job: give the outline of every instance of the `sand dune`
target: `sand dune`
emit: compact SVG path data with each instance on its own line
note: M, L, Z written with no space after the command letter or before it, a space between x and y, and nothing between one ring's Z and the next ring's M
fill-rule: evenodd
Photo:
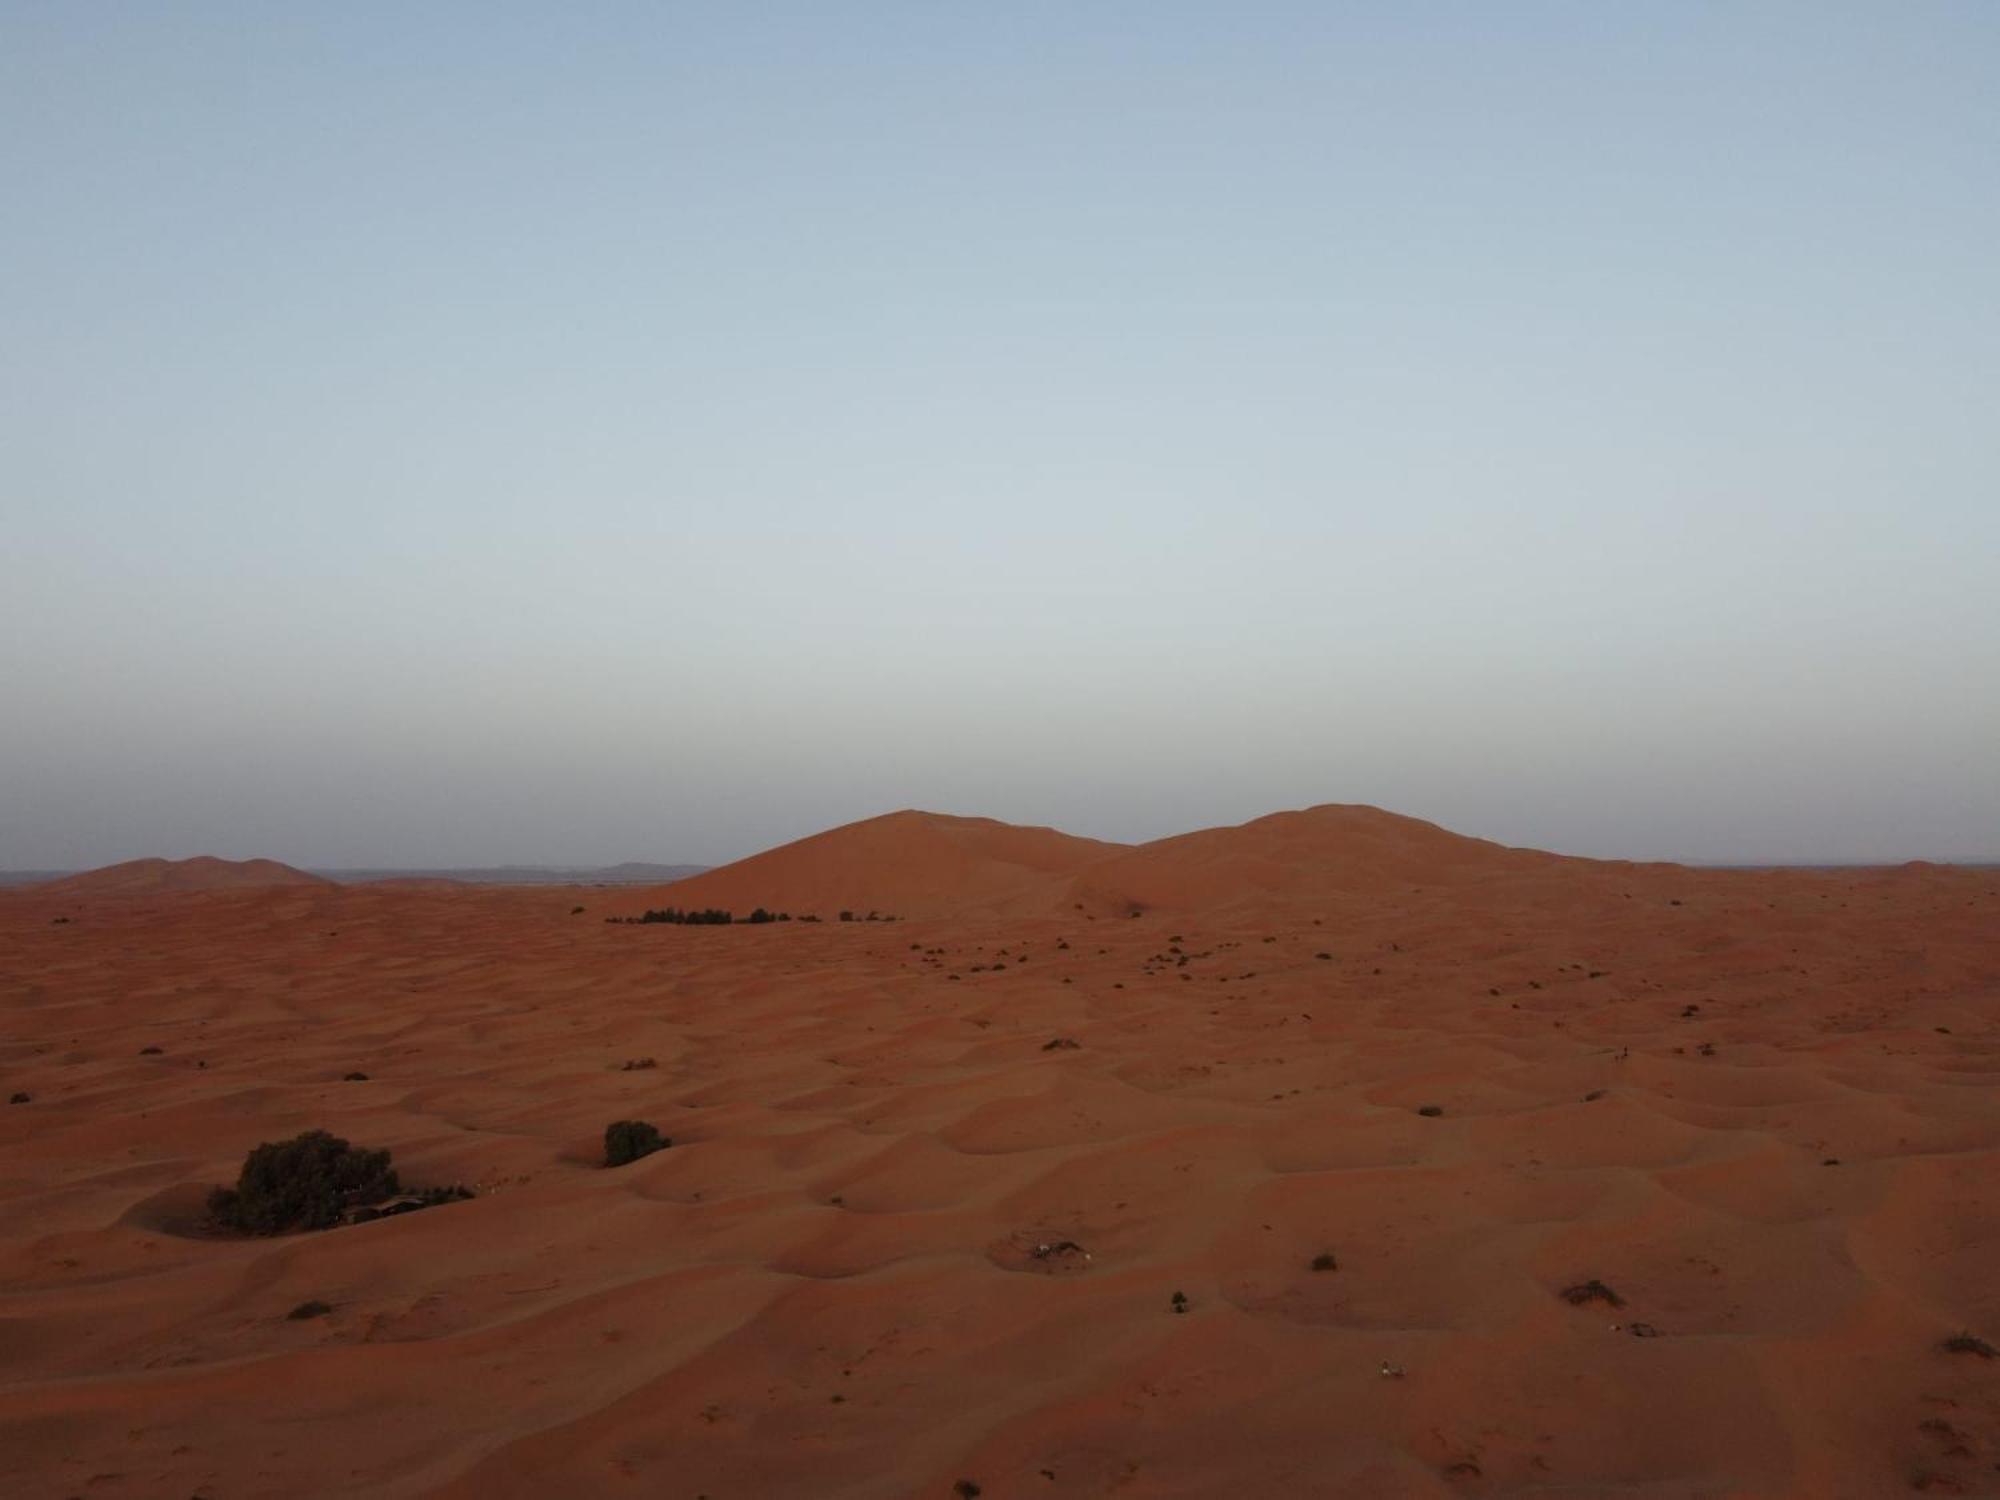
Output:
M1994 871L1719 872L1577 861L1486 845L1369 809L1321 808L1127 850L979 821L900 813L652 892L290 885L191 893L158 887L0 891L0 1089L29 1099L0 1109L0 1494L30 1496L940 1496L1097 1496L1862 1497L2000 1494L2000 1361L1942 1347L1961 1330L2000 1344L2000 888ZM408 1181L476 1185L475 1201L324 1233L251 1241L201 1233L201 1198L254 1144L316 1125L393 1151ZM692 928L604 923L637 896L649 903L893 908L899 923ZM654 1120L674 1146L617 1171L594 1164L605 1122ZM1563 1297L1598 1280L1619 1303Z
M1434 824L1364 806L1323 805L1301 811L1277 813L1236 827L1216 828L1155 841L1092 864L1074 879L1069 896L1091 911L1208 910L1270 902L1309 903L1337 893L1384 893L1399 886L1432 885L1544 871L1554 857L1450 833ZM1573 870L1587 862L1571 860Z
M841 910L913 916L1013 907L1050 885L1053 878L1069 874L1123 847L1040 828L1019 827L991 820L906 810L833 829L677 882L623 894L619 910L642 910L648 907L720 908L744 915L757 907L831 919Z
M231 861L207 855L179 860L143 858L75 874L35 887L46 894L99 895L212 891L283 886L326 885L325 879L270 859Z

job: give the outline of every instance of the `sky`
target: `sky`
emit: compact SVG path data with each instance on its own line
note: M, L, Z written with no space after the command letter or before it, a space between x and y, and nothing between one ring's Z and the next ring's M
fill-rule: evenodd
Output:
M905 805L1140 840L1322 802L1368 802L1481 836L1583 855L1734 862L2000 858L2000 6L1967 3L1304 3L140 5L0 2L0 868L76 868L145 855L267 856L313 866L720 860Z

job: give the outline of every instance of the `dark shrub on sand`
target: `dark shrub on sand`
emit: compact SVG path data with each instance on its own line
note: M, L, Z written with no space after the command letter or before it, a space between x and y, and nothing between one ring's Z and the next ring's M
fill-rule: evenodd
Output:
M606 1127L604 1139L605 1166L618 1167L640 1159L670 1145L672 1141L663 1137L657 1128L646 1121L617 1121Z
M262 1143L247 1154L235 1188L216 1188L209 1198L210 1215L223 1226L254 1234L271 1235L294 1229L325 1229L335 1225L347 1209L379 1202L399 1192L400 1185L388 1150L361 1150L323 1130L313 1130L287 1141Z

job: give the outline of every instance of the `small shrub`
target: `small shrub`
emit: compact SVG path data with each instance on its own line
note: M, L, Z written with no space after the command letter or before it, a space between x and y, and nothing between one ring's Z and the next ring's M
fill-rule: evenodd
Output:
M1985 1340L1968 1332L1962 1332L1942 1340L1941 1348L1946 1352L1956 1354L1971 1354L1983 1359L1994 1359L2000 1352L1994 1346Z
M223 1226L254 1234L271 1235L294 1229L325 1229L338 1222L344 1210L381 1201L397 1193L400 1185L387 1150L361 1150L323 1130L313 1130L283 1142L264 1142L247 1154L235 1188L215 1188L208 1201L211 1216Z
M1173 1293L1170 1300L1171 1309L1176 1314L1185 1314L1189 1308L1189 1301L1183 1291L1177 1289Z
M658 1065L656 1059L649 1057L625 1060L621 1066L621 1071L631 1071L654 1070Z
M841 910L838 914L838 920L845 923L853 922L856 919L852 910Z
M581 905L577 905L572 908L570 915L574 916L585 913L585 907Z
M1336 1256L1331 1251L1323 1251L1313 1257L1309 1268L1315 1272L1329 1272L1338 1269Z
M149 1045L139 1049L141 1055L163 1055L164 1049L157 1045Z
M614 1168L635 1161L671 1145L671 1139L662 1136L658 1129L648 1122L633 1120L613 1122L606 1127L604 1135L605 1166Z
M10 1095L9 1103L13 1105L24 1105L32 1102L32 1095L25 1091L16 1091Z
M324 1301L315 1299L303 1302L295 1307L286 1315L288 1320L301 1321L316 1318L330 1314L333 1310L332 1306Z
M359 1071L351 1071L344 1075L342 1081L351 1082L360 1082L369 1081L369 1074Z
M1427 1104L1418 1108L1417 1112L1421 1117L1434 1118L1441 1117L1444 1112L1441 1106L1434 1104Z
M1575 1284L1563 1289L1560 1295L1564 1301L1574 1306L1582 1306L1594 1302L1603 1302L1613 1307L1624 1306L1624 1299L1600 1280L1593 1278L1587 1281Z
M968 1479L959 1479L954 1486L954 1494L961 1500L976 1500L983 1492L981 1486L975 1481Z

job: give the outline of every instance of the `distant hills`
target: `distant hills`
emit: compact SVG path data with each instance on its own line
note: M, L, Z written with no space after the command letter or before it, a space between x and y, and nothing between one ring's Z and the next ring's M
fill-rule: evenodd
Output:
M1192 912L1283 901L1325 904L1362 893L1539 880L1594 880L1637 866L1503 846L1369 806L1328 804L1127 846L983 818L904 810L831 829L718 867L633 861L613 865L299 869L268 860L142 859L78 874L0 871L0 886L117 895L400 882L617 887L614 909L627 916L658 908L719 909L745 916L758 907L799 916L928 916L972 912L1019 914L1053 910L1120 917L1151 910Z
M510 865L491 867L362 868L320 869L312 872L342 884L407 879L448 880L469 884L538 885L652 885L682 880L705 872L707 865L626 862L605 866Z
M320 877L269 859L234 861L204 856L174 861L158 858L138 859L60 878L42 887L47 893L86 895L144 895L158 893L253 889L281 886L323 886L330 883Z
M349 884L397 880L445 880L468 884L542 885L653 885L682 880L705 872L703 865L630 862L607 866L541 866L331 869L307 871L269 860L232 861L202 856L184 860L141 859L83 872L21 870L0 872L0 887L44 886L55 892L144 893L162 891L239 889L286 885Z

